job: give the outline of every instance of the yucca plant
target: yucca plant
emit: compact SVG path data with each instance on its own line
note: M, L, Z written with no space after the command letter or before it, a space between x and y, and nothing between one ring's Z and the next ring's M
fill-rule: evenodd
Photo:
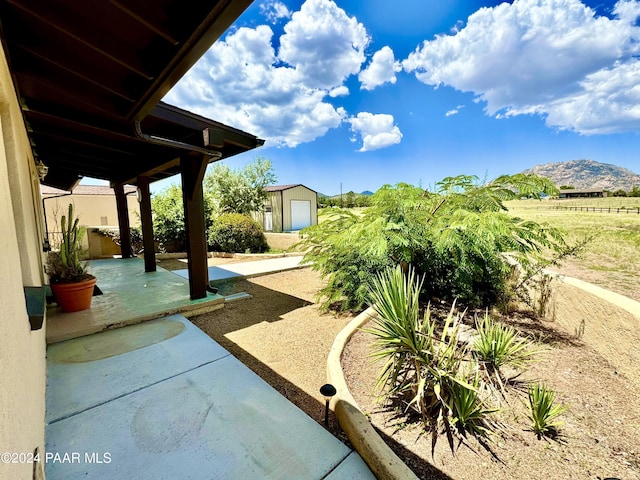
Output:
M376 389L380 390L386 386L389 386L389 395L404 391L414 380L415 370L419 371L422 364L430 360L425 356L429 350L430 335L425 335L424 322L419 321L419 297L422 281L416 280L414 270L409 268L408 275L404 275L401 269L398 265L395 269L388 268L378 275L373 282L370 291L370 298L376 314L375 326L367 331L376 337L375 344L377 348L373 356L386 362L377 380Z
M532 423L533 431L537 434L539 439L542 436L557 436L559 428L564 422L558 420L558 417L568 410L568 406L555 403L555 391L540 383L529 385L528 390L529 411L528 416Z
M482 388L482 384L481 377L476 365L473 365L468 372L463 378L470 378L469 382L473 388L471 389L459 383L452 384L454 392L452 396L452 409L454 413L453 423L458 427L461 432L468 431L479 437L487 437L497 429L497 424L491 420L491 414L498 412L500 409L489 406L486 399L480 397Z
M485 372L490 383L498 386L503 393L506 379L502 368L506 366L519 370L524 370L543 350L530 341L522 337L512 327L494 322L486 313L482 319L476 322L477 335L473 346L473 350Z
M365 330L375 336L373 357L385 362L377 380L376 389L391 398L399 398L419 413L432 435L432 449L436 443L440 429L445 431L450 447L454 450L454 435L462 440L466 430L476 435L485 436L491 431L492 425L486 418L493 410L486 407L478 394L480 378L469 372L466 347L458 346L458 330L462 318L454 313L454 306L445 320L440 333L435 332L437 323L431 316L429 307L421 320L419 314L419 295L422 281L415 278L414 270L410 266L405 275L399 265L398 267L387 269L375 277L370 290L370 298L376 314L373 327Z

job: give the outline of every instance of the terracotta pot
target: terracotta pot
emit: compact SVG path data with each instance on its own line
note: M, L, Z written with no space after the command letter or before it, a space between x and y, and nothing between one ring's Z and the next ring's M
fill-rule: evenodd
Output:
M63 312L74 312L84 310L90 308L95 284L97 279L94 276L84 281L72 283L59 283L51 284L51 288L58 304L61 308Z

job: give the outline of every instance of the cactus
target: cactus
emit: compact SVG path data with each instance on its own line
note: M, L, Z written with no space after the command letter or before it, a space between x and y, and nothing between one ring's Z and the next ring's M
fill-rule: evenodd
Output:
M69 282L80 281L87 277L86 267L85 263L80 260L81 244L86 230L78 225L80 219L74 218L74 211L73 204L69 204L68 215L62 217L61 222L62 240L59 252L50 252L47 262L47 272L52 282Z

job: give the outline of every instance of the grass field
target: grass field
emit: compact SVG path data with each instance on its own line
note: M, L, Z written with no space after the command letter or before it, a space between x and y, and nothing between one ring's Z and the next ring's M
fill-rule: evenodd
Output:
M528 200L506 202L510 213L522 218L539 222L545 222L566 232L568 241L576 241L587 236L594 236L581 258L569 260L560 270L564 273L596 284L640 301L640 287L637 275L640 270L640 214L621 209L620 213L608 213L609 208L614 212L623 207L634 209L640 208L640 198L613 197L600 199L584 199L553 201L547 200L542 201ZM556 205L578 207L593 207L606 209L602 212L556 209Z

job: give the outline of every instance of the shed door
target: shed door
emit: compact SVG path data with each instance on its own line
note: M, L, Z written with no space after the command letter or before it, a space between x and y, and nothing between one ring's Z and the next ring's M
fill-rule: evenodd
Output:
M291 230L299 230L303 228L307 227L311 225L311 202L307 200L305 201L295 200L291 200L291 217L292 221Z
M271 206L267 206L265 207L264 218L264 230L267 231L272 231L273 229L272 216L272 208Z

